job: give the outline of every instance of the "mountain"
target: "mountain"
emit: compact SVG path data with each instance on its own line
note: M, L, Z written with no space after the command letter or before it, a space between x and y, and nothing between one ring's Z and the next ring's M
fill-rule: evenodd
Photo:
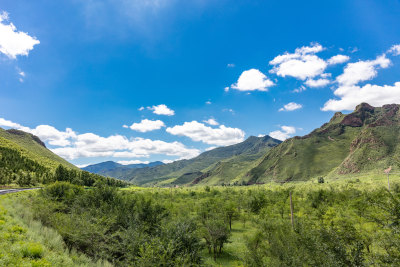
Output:
M60 164L66 167L73 169L77 169L77 167L55 154L53 152L46 148L45 144L36 136L26 132L18 130L13 129L5 130L0 127L0 147L5 148L9 148L20 152L24 156L30 159L34 160L38 162L44 166L49 168L54 169Z
M400 120L399 105L393 104L380 107L373 107L365 102L356 107L355 111L346 115L339 112L335 114L331 120L306 136L291 138L267 152L258 164L241 177L250 183L256 183L272 181L282 182L308 180L320 176L338 178L359 173L381 172L390 166L395 169L400 167Z
M117 163L113 161L105 161L107 162L102 162L97 164L89 165L83 168L82 169L90 172L106 176L110 176L111 177L115 176L119 176L118 174L128 170L138 168L151 167L161 165L165 164L164 163L160 161L151 162L147 164L141 163L143 164L131 164L125 165Z
M252 136L242 142L234 145L216 148L205 152L192 159L186 160L179 160L172 163L162 165L153 167L149 167L137 169L132 169L113 177L128 180L136 184L143 185L189 184L193 182L198 178L208 174L208 170L213 168L213 166L224 160L241 158L238 160L236 166L240 168L240 164L246 165L251 164L259 157L266 153L270 149L280 143L282 142L268 136L260 137ZM219 182L229 178L225 177L217 182Z

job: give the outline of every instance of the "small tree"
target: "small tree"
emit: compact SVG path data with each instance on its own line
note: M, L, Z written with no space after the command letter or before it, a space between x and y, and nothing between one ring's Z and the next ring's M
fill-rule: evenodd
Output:
M318 183L320 183L321 184L325 182L323 177L319 177L318 179Z

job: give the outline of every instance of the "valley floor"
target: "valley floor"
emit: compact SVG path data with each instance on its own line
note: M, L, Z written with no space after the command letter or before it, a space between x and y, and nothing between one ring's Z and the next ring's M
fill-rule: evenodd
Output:
M106 189L81 190L78 186L70 186L66 183L57 183L39 192L28 191L0 196L0 266L85 266L130 265L149 266L163 259L171 266L191 259L185 258L190 251L178 252L177 242L189 242L202 260L192 265L219 266L298 266L298 264L320 266L339 261L342 266L396 266L400 261L399 211L400 207L400 175L390 175L391 191L387 191L387 177L383 175L357 175L345 179L330 179L321 184L314 181L282 184L270 184L240 187L145 188L133 187L115 191ZM221 232L219 238L225 237L222 250L215 258L209 252L207 240L213 240L213 228ZM131 253L137 256L113 262L115 255L124 255L125 246L130 246L133 236L143 240L136 244L131 244ZM290 224L290 212L289 191L293 194L294 226ZM137 225L143 224L139 229L131 229L122 222L133 219ZM180 227L187 228L192 235L179 235ZM127 228L121 232L113 232L116 225ZM142 247L143 242L149 238L154 240ZM116 242L112 240L111 235L119 236ZM175 259L174 253L184 253ZM164 258L155 255L165 252ZM140 237L143 232L147 233L145 237ZM228 231L230 219L232 228ZM194 223L190 229L189 222Z

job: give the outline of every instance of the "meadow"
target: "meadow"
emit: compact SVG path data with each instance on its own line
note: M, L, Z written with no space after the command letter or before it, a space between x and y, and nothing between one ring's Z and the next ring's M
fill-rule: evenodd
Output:
M347 179L280 184L272 183L255 186L155 188L132 187L120 189L108 186L86 188L66 182L57 182L35 192L23 192L2 196L0 202L2 211L0 228L4 250L1 254L0 261L6 265L17 262L27 266L59 265L62 261L64 266L90 265L141 266L178 266L334 266L397 266L400 262L400 176L390 175L391 191L387 191L387 181L384 175L360 176ZM290 193L293 201L293 225L291 221Z

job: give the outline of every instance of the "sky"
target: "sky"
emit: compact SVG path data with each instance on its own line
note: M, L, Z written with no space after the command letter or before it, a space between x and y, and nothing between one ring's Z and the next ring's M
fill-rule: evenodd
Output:
M207 150L240 142L251 136L270 136L282 140L298 135L305 135L329 120L335 112L350 113L361 101L376 106L400 102L400 0L277 1L181 0L61 0L57 1L35 0L0 0L0 127L20 129L39 136L53 152L79 166L111 160L124 164L157 161L170 162L175 160L191 158Z

